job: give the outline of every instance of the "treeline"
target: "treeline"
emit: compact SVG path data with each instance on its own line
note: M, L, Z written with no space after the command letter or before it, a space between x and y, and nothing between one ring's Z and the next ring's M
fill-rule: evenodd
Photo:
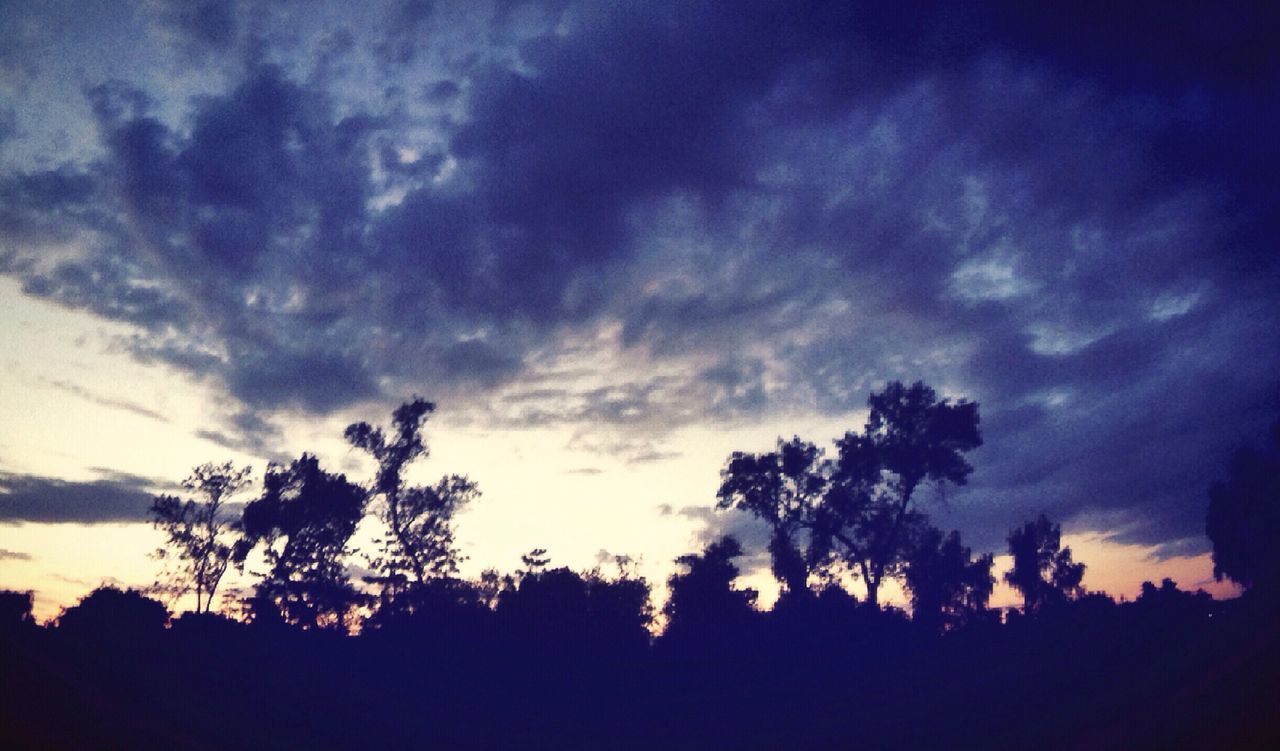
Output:
M451 474L430 485L410 485L405 478L411 464L429 454L422 430L435 405L417 397L396 409L387 428L357 422L345 430L346 441L376 462L375 477L362 485L325 469L313 454L266 468L256 499L240 502L252 484L250 468L229 463L200 465L182 484L190 496L163 495L155 499L150 513L166 544L154 553L166 564L163 576L145 593L172 603L193 595L197 614L221 609L251 623L279 622L306 630L330 629L345 633L386 627L441 606L442 594L492 609L523 599L522 588L547 577L576 577L585 593L632 608L629 618L648 627L652 615L648 584L620 564L617 575L549 570L545 549L525 555L525 571L504 574L490 569L476 581L459 580L454 525L455 514L480 495L474 481ZM757 454L734 452L722 470L717 505L752 513L770 529L768 551L784 600L806 599L854 580L863 583L866 605L878 608L881 586L893 579L910 595L913 619L939 631L998 616L987 607L995 583L992 554L974 556L957 533L933 528L918 499L925 489L964 484L973 469L964 456L982 444L976 403L941 399L926 385L893 382L870 396L867 424L835 441L833 455L800 437L779 441L774 451ZM1023 595L1027 613L1081 596L1084 569L1060 543L1060 529L1042 517L1009 533L1013 569L1004 578ZM754 593L733 590L734 559L743 554L738 540L726 537L676 561L686 570L668 581L672 596L662 614L677 629L720 601L752 606ZM257 578L251 592L219 593L222 581L232 567ZM351 538L366 517L378 528L374 550L354 551ZM368 573L356 581L349 575L355 564Z
M198 467L185 484L192 498L157 497L152 518L165 535L166 574L151 593L100 588L43 628L31 621L31 593L0 593L0 739L5 747L58 748L642 748L1272 748L1280 739L1275 720L1280 687L1275 532L1280 530L1280 422L1269 451L1243 451L1232 461L1230 479L1211 488L1208 521L1217 572L1246 586L1246 596L1228 603L1151 582L1128 604L1082 589L1083 567L1061 543L1059 527L1042 516L1010 531L1007 582L1023 595L1023 608L1005 619L987 606L995 581L990 554L974 556L955 533L936 529L918 506L924 488L963 484L972 470L964 455L981 444L977 404L941 399L925 385L892 383L870 397L868 424L836 441L833 454L796 437L762 454L734 453L722 468L719 507L744 509L768 524L771 566L783 592L771 611L757 609L755 592L737 585L740 541L727 536L677 560L658 635L649 584L620 558L614 571L553 568L544 549L529 552L520 571L459 578L452 518L479 493L466 477L448 476L427 487L407 484L405 469L427 453L421 428L434 407L418 398L396 409L389 428L352 424L344 435L378 464L367 486L327 471L310 455L267 469L258 496L242 506L233 502L249 486L249 470L227 464ZM362 581L351 580L352 534L368 513L382 528ZM214 613L221 582L230 567L262 567L253 590ZM878 604L880 586L893 579L910 595L911 613ZM196 610L174 617L155 596L195 595ZM861 580L867 596L857 599L844 584Z
M690 565L667 607L681 615L656 639L645 630L645 588L556 569L528 569L490 606L479 584L440 579L425 587L416 612L351 636L334 629L301 629L278 620L243 622L213 612L170 617L164 605L139 593L100 588L44 629L30 622L27 594L0 596L0 748L13 749L165 748L682 749L1131 749L1276 748L1280 665L1275 613L1252 596L1225 602L1180 591L1170 583L1146 588L1134 602L1118 604L1103 596L1086 596L1004 623L977 620L942 634L907 618L900 610L874 608L831 586L803 599L785 598L769 612L750 608L750 594L722 585L732 578L732 543L723 543Z

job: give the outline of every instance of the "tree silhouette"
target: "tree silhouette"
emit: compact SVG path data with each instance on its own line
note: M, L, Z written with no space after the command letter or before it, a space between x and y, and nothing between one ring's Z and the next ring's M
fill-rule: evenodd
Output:
M795 436L789 442L779 439L776 451L760 454L734 452L721 473L721 485L718 491L718 509L735 508L750 512L770 526L769 550L772 560L772 571L790 597L810 595L808 581L811 571L819 562L818 549L813 545L812 531L818 511L829 485L830 463L824 459L822 449Z
M342 475L325 472L313 455L304 454L287 467L272 464L265 473L262 496L245 507L243 517L244 538L236 546L235 557L242 564L252 548L262 543L269 568L257 586L251 604L256 617L275 607L286 622L307 628L330 627L345 630L350 609L362 599L347 577L344 558L351 552L347 545L364 513L365 493Z
M58 630L84 638L133 639L162 630L169 618L169 613L163 604L133 589L123 590L110 586L102 586L89 593L75 605L65 609L57 619Z
M839 451L827 499L816 519L819 547L836 555L864 581L869 604L878 604L878 592L885 578L899 576L911 548L912 530L921 526L925 518L913 508L917 490L923 482L964 485L972 469L963 454L982 445L977 404L966 400L939 399L935 391L920 382L907 386L895 381L868 398L869 417L862 435L851 431L836 443Z
M1272 444L1265 452L1243 447L1232 456L1229 479L1225 482L1214 482L1209 489L1210 500L1206 520L1206 532L1213 545L1214 575L1219 580L1226 577L1246 587L1273 597L1280 595L1280 470L1280 419L1271 425Z
M582 576L566 567L524 571L499 595L496 612L507 622L513 622L529 633L581 636L587 628L589 615L587 582Z
M668 579L669 597L662 611L667 618L666 634L696 633L705 634L741 621L743 617L751 613L758 593L751 589L735 589L734 582L740 572L732 560L743 555L743 551L737 539L731 536L724 536L707 545L701 554L690 554L679 557L675 562L685 568L684 572L674 574Z
M1061 531L1059 525L1051 524L1042 513L1037 519L1011 531L1008 537L1009 552L1013 559L1013 566L1004 576L1004 580L1023 595L1024 611L1029 614L1037 612L1047 605L1059 603L1083 595L1081 583L1086 564L1073 562L1071 548L1061 548Z
M199 496L199 500L191 499L184 501L173 495L155 497L151 510L154 526L165 534L165 546L155 552L156 557L165 560L177 560L177 567L169 567L154 587L175 597L194 591L196 596L196 612L207 612L211 609L214 594L228 566L232 549L233 521L226 516L224 507L228 499L249 485L250 467L237 468L231 461L221 464L206 463L195 468L182 485Z
M653 610L650 598L650 588L647 580L636 574L632 559L627 556L615 556L614 561L617 567L616 575L608 576L598 567L585 575L591 626L605 641L640 646L647 644L649 637L648 627L653 622Z
M515 576L506 578L496 599L496 612L502 622L522 638L575 642L588 639L609 644L643 645L648 639L647 627L653 619L649 585L644 578L636 576L630 567L630 559L624 556L615 557L619 572L614 577L607 576L598 568L582 574L565 567L549 568L545 550L538 549L522 557L527 567Z
M1214 598L1202 590L1192 592L1180 590L1171 578L1165 577L1158 587L1150 580L1142 582L1139 596L1135 601L1136 607L1154 612L1166 618L1191 615L1196 616L1207 612Z
M22 592L7 590L0 590L0 633L15 631L34 624L32 613L34 601L33 592L29 591Z
M381 554L371 563L382 575L374 580L382 586L383 607L413 608L399 596L431 578L456 574L459 555L455 548L452 521L455 514L479 494L476 484L463 476L448 475L429 487L405 486L404 474L410 463L429 454L422 436L422 426L435 407L432 403L418 397L394 410L390 437L382 429L363 422L350 425L343 434L350 444L367 452L378 462L378 469L369 496L379 500L378 515L386 529L386 537L381 540Z
M525 571L531 573L537 573L547 568L550 561L545 548L534 548L521 556L521 561L525 568Z
M910 594L914 620L934 629L955 627L985 612L995 583L992 554L984 554L973 560L970 549L961 544L959 532L953 531L944 536L940 529L929 526L918 535L905 567L905 585Z

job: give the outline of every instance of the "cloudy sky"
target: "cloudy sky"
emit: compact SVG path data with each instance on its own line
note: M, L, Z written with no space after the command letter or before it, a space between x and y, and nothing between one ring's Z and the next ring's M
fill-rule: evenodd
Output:
M36 588L46 614L105 579L144 584L154 572L146 500L207 460L264 463L310 450L360 481L371 467L340 440L349 421L386 421L393 406L417 393L438 402L422 477L457 471L477 479L485 495L458 523L470 570L517 567L520 552L546 546L554 562L589 568L602 554L632 554L655 581L702 538L728 528L760 542L747 520L709 510L726 456L796 434L824 444L862 423L867 394L889 379L924 380L946 395L979 401L984 439L969 486L926 500L926 510L977 549L1001 552L1008 529L1042 511L1064 524L1094 587L1132 595L1141 579L1173 575L1183 587L1211 586L1203 527L1207 483L1223 474L1231 448L1259 440L1280 411L1280 182L1278 22L1253 5L1072 3L1057 12L1018 2L931 9L917 3L231 2L0 2L0 586Z

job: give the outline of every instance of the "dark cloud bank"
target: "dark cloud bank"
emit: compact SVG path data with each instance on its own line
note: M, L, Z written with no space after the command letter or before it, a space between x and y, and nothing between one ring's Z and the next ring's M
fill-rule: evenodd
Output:
M452 7L394 3L373 23L311 29L274 29L271 14L219 3L159 7L162 26L237 71L222 91L185 100L181 121L160 114L173 91L144 90L140 81L94 81L85 89L102 149L98 159L0 176L0 268L32 294L137 326L132 353L220 383L249 414L291 409L319 413L423 390L505 422L596 421L640 434L691 422L771 415L787 434L786 414L849 411L886 378L920 379L981 402L985 440L970 487L946 500L944 518L990 546L1014 523L1041 509L1154 544L1201 534L1205 488L1235 444L1257 437L1280 409L1277 255L1277 20L1258 5L1074 4L1056 12L1015 2L939 10L913 4L705 3L555 4ZM612 324L618 345L644 356L666 375L612 374L589 389L532 382L533 363L587 342ZM46 251L71 241L84 252L71 258ZM540 394L533 408L508 396Z
M76 482L33 475L0 473L0 523L25 521L54 523L63 522L98 523L142 521L147 518L152 499L150 491L154 482L130 475L109 475L97 480Z

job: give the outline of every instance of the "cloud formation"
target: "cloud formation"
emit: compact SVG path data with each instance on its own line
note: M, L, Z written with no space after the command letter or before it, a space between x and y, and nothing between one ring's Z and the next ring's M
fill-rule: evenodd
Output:
M191 95L159 83L184 81L179 70L124 65L82 85L84 113L97 147L82 159L10 158L0 179L0 271L21 280L25 292L136 327L124 343L141 360L165 363L222 387L244 414L321 413L424 391L491 425L572 425L587 444L634 461L662 460L662 433L682 425L768 418L788 433L787 416L855 411L886 378L920 379L981 402L985 442L972 483L939 510L983 546L996 544L1010 525L1039 511L1120 529L1123 539L1162 544L1200 535L1204 489L1231 449L1280 412L1276 184L1280 147L1268 134L1279 109L1275 19L1252 5L1196 10L1087 4L1063 12L995 2L942 10L870 3L650 3L622 6L552 2L467 6L398 1L370 20L328 8L309 17L233 3L152 4L152 22L227 62L228 75ZM48 43L15 39L5 65L31 79L48 60ZM206 435L226 446L251 446L256 431L245 420ZM21 144L27 123L0 120L4 144Z
M54 523L65 522L88 523L131 522L146 520L153 496L148 490L153 484L142 478L126 475L112 475L99 480L80 482L30 475L0 473L0 523L29 522Z

